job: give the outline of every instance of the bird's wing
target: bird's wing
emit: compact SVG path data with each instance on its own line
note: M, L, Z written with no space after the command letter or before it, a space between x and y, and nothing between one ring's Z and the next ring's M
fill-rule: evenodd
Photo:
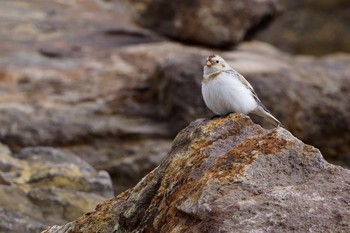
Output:
M233 70L229 70L225 72L231 73L234 76L238 78L241 82L242 83L246 86L247 89L249 89L253 97L258 103L262 108L268 112L270 112L267 109L262 103L258 97L256 93L250 83L240 74L234 70L232 69Z

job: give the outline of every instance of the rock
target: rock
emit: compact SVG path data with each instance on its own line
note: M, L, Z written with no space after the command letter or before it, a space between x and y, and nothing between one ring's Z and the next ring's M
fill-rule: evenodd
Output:
M217 47L225 47L235 45L244 39L247 34L268 18L276 13L276 1L270 0L264 0L258 1L252 0L246 1L242 0L230 1L223 1L217 0L213 1L205 0L178 2L160 0L152 1L128 0L134 13L136 21L140 24L167 36L188 43L193 43Z
M96 169L102 169L107 171L110 175L112 179L114 192L118 194L133 186L146 174L152 170L158 165L171 146L170 140L166 139L141 139L137 140L125 140L124 142L120 142L120 140L112 141L105 141L99 140L90 145L80 145L70 146L68 150L79 153L80 157L91 164L93 164ZM114 147L108 146L114 141Z
M99 129L108 128L110 134L116 131L123 131L122 126L133 120L128 117L120 122L121 126L116 127L118 120L111 121L107 119L96 121L96 117L108 115L110 109L104 110L106 102L116 100L123 97L133 91L135 83L142 85L142 78L135 78L139 70L125 62L119 57L113 55L120 47L137 43L144 43L158 40L154 35L132 23L129 19L128 14L121 3L116 5L103 1L88 0L85 4L66 2L55 0L47 4L41 0L23 3L17 0L9 2L1 2L0 8L7 10L2 14L6 32L0 32L0 39L5 42L0 45L3 55L0 59L1 101L1 108L4 112L4 123L8 123L6 117L13 118L17 121L31 121L31 125L21 126L25 123L20 123L17 129L17 124L10 124L10 129L2 129L1 134L3 138L15 147L36 145L61 144L69 143L80 136L76 131L86 131L82 134L96 133ZM90 119L95 123L79 124L78 119L88 121L84 117L94 112L97 116ZM113 109L115 114L122 112L123 105L118 109ZM72 107L84 101L84 107ZM25 131L21 136L17 136L17 130ZM56 139L52 134L56 135L60 134L61 140ZM66 126L75 119L77 124ZM35 128L35 126L49 128L44 130ZM69 130L69 132L62 132L62 128ZM28 131L33 131L29 136L25 133ZM49 114L51 121L45 119ZM26 38L20 41L14 38ZM18 142L11 142L18 138Z
M265 41L284 51L295 54L303 54L322 55L337 52L350 52L349 39L349 15L350 3L346 0L340 0L334 1L330 0L320 1L315 0L307 1L298 0L268 1L193 1L186 3L171 2L159 0L155 1L128 0L129 4L134 13L134 18L139 24L165 35L171 38L185 42L217 47L223 47L237 44L244 39L248 40L252 39Z
M350 19L349 13L350 7L350 2L346 0L339 0L335 1L331 0L317 1L318 0L304 1L285 0L280 2L282 13L277 17L264 29L258 31L254 38L270 43L287 52L297 54L307 54L320 55L338 52L350 52L350 45L348 42L350 39L350 27L349 23Z
M202 78L203 62L206 58L206 55L199 53L186 53L181 56L176 56L161 63L157 68L154 75L155 79L153 86L154 92L156 96L156 103L158 115L162 118L167 120L169 126L169 133L175 136L176 134L190 122L198 117L208 116L212 114L207 108L203 100L201 92L201 84Z
M54 223L50 221L46 223L43 214L40 210L30 199L25 192L20 188L15 186L5 185L0 185L0 232L20 232L27 233L37 232L45 229L49 225ZM60 221L58 222L64 223L64 221Z
M211 120L200 119L193 122L175 138L171 151L158 167L141 180L135 187L106 202L99 204L95 210L64 226L56 226L46 229L45 233L74 232L239 232L306 232L311 230L317 232L347 232L350 227L350 171L326 162L319 150L300 141L284 128L276 128L272 130L266 130L255 124L246 116L239 114L232 114L228 117Z
M31 146L49 146L73 151L98 169L106 169L121 176L113 178L117 180L126 177L123 183L115 184L115 191L119 192L131 187L142 177L153 168L170 147L171 141L165 125L148 117L148 112L140 113L133 99L136 93L143 92L147 75L139 75L146 71L119 55L120 47L160 40L157 36L137 26L130 20L123 3L117 2L113 3L97 0L89 0L84 2L54 1L47 2L40 0L25 2L15 0L8 2L0 1L0 13L4 27L0 34L2 56L0 58L0 141L10 147L12 151L18 152L23 148ZM138 165L127 171L119 168L131 161L138 161ZM154 143L159 145L159 149L147 148ZM130 171L136 176L130 179ZM145 158L141 158L143 149ZM151 153L150 159L145 157ZM141 170L135 171L139 166Z
M0 173L3 181L0 185L0 216L2 216L0 223L0 230L6 232L37 232L44 229L49 225L56 224L63 224L76 218L95 207L96 204L113 196L111 180L108 174L104 171L97 171L85 162L72 154L50 148L36 147L23 149L19 154L12 154L6 146L0 144Z

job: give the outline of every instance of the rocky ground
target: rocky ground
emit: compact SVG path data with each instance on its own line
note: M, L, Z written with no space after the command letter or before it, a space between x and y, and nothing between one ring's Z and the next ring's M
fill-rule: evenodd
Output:
M136 21L142 16L150 18L155 10L152 1L110 1L94 0L80 1L58 0L49 1L37 0L27 1L0 1L0 126L0 140L2 144L0 176L0 201L4 216L20 216L13 219L29 222L18 225L19 229L30 229L26 232L34 232L48 225L61 224L73 220L90 209L98 202L111 196L111 186L89 186L91 179L103 179L104 185L112 180L114 193L118 194L134 185L145 175L160 163L171 147L172 141L179 131L198 118L212 116L203 103L200 91L202 67L206 57L213 53L219 53L251 82L262 101L293 135L305 142L319 148L327 160L345 167L350 167L350 77L350 54L336 53L321 57L293 55L287 54L266 43L256 41L240 42L249 37L272 42L286 51L307 53L311 51L272 41L276 32L266 32L279 27L276 19L265 32L258 29L287 9L304 9L303 4L279 6L273 1L259 1L262 6L259 11L250 10L244 11L244 24L220 24L220 32L233 29L241 33L235 34L226 34L225 41L210 40L209 46L228 47L227 41L233 41L236 47L225 51L206 47L200 47L192 43L209 44L202 40L206 36L187 29L188 14L171 14L172 18L165 18L160 22L179 23L171 31L188 38L180 38L146 24L149 29L142 28L131 20L131 11ZM201 29L199 20L207 18L206 27L212 26L214 22L224 22L235 15L218 16L216 7L210 10L204 5L198 5L203 13L198 19L190 18ZM28 210L6 205L9 192L15 193L32 206L36 214L30 217ZM70 195L89 196L88 203L82 207L70 200ZM44 177L45 185L39 188L27 184L34 176ZM13 229L14 223L3 217L0 229ZM76 209L71 215L52 203L57 199L65 208ZM51 154L58 155L64 168L58 170ZM175 5L158 0L169 12L177 10ZM84 167L90 174L74 175L78 167ZM330 51L349 51L340 41L337 48ZM339 1L339 5L332 5L331 9L349 6ZM18 183L13 174L20 174L24 181ZM253 1L244 1L241 10L251 5ZM107 171L111 178L102 171L103 177L94 169ZM66 178L50 178L55 177L80 177L73 181ZM83 176L91 177L90 181L79 181ZM179 39L186 44L173 41L167 37ZM46 204L53 208L45 212ZM340 40L347 38L346 30ZM36 163L45 168L43 173ZM30 159L34 153L37 160ZM316 55L326 53L320 50ZM168 17L165 11L161 16ZM18 158L12 161L10 157Z

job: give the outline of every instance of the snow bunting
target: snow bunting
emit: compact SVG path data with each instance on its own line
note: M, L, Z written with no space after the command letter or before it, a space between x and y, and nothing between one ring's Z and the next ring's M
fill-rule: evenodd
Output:
M262 117L276 127L282 125L266 108L261 102L250 83L241 75L227 64L227 62L221 57L217 55L212 55L207 58L206 64L204 67L204 71L202 83L202 93L205 103L209 109L220 116L228 114L233 112L247 114L251 113Z

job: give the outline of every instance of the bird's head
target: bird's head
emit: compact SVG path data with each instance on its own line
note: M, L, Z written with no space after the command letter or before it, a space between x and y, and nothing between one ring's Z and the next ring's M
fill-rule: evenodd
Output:
M218 55L209 55L211 56L207 57L206 64L204 67L204 75L206 76L218 71L222 71L230 69L230 67L223 58Z

